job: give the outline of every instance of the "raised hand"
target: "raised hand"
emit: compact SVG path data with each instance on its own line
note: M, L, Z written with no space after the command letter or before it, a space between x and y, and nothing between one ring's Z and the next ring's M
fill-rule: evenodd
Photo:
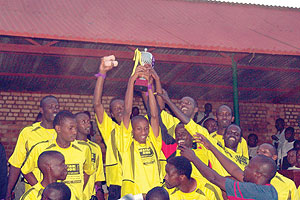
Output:
M206 137L199 133L196 133L194 136L195 141L198 143L203 144L204 147L210 150L211 150L212 145L211 143Z
M101 63L99 67L99 72L103 74L107 74L105 73L110 70L114 67L118 66L118 61L116 61L116 59L114 55L109 55L111 56L106 56L102 58L101 59Z
M180 152L181 154L181 156L183 156L188 159L188 160L192 162L196 157L196 156L193 150L185 146L181 146L177 148L182 152Z
M170 99L166 90L165 91L163 88L162 93L158 93L159 97L160 95L164 101L170 101Z

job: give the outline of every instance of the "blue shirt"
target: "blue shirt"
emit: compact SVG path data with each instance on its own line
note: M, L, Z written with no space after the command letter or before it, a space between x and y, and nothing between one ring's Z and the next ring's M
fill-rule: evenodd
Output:
M227 178L225 183L226 191L229 200L243 200L241 199L249 200L278 200L278 197L277 192L273 186L269 184L267 185L258 185L253 183L247 182L240 182L232 180L228 178Z

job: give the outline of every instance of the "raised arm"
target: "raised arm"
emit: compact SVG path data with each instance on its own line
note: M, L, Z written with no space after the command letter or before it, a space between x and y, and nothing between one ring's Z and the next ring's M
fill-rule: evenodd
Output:
M199 171L207 180L221 188L222 190L226 191L225 183L226 179L225 177L221 176L216 172L212 169L211 169L207 166L195 155L194 151L184 146L180 146L179 148L181 151L181 155L185 157L193 163Z
M163 92L160 94L159 94L165 102L170 108L176 116L182 123L187 124L189 123L190 119L182 113L180 109L171 101L166 91L164 89Z
M160 79L156 72L152 67L150 71L150 72L153 79L154 79L156 88L156 93L158 94L162 94L163 92L163 90L161 84ZM159 105L160 110L163 110L165 107L165 103L163 99L160 95L157 95L156 97L158 105Z
M156 101L155 97L153 93L152 86L152 78L149 78L148 95L149 93L149 104L151 117L151 121L150 121L153 132L156 138L157 137L159 136L159 123L158 110Z
M217 149L214 145L210 143L208 139L201 134L197 133L196 134L194 137L196 141L197 142L203 144L207 149L211 150L211 151L219 161L229 174L230 174L239 181L243 182L243 176L244 178L243 172L238 165L237 165L229 159Z
M108 56L101 58L101 63L99 67L99 72L97 75L97 80L94 92L94 96L93 103L96 115L99 122L101 124L103 119L104 109L102 102L102 95L104 82L106 75L107 72L118 65L118 63L119 62L115 61L115 56L113 55L109 56Z
M132 111L133 100L134 84L135 81L145 70L146 72L145 67L141 66L138 66L135 71L135 72L129 79L125 96L125 105L123 117L123 122L126 128L128 129L129 124L130 120L130 116Z

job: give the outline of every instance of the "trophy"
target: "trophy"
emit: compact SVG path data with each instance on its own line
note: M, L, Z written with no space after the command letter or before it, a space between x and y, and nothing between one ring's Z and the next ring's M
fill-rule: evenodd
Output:
M133 75L136 69L137 66L138 68L138 65L142 65L143 66L146 64L148 64L152 66L152 68L154 67L154 63L155 61L153 55L149 52L147 52L147 48L145 48L144 51L140 52L137 48L135 51L135 54L133 60L135 61L134 68L132 74ZM135 82L134 89L138 91L148 92L148 81L143 77L139 77Z

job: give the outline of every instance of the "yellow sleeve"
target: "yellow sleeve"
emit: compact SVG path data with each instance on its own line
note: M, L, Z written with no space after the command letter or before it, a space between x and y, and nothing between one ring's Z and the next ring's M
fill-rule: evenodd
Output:
M208 139L209 139L209 134L207 130L208 129L206 129L200 125L196 123L191 119L188 124L185 125L186 130L194 137L194 135L196 132L201 134Z
M32 126L28 126L30 127L25 127L20 133L18 139L13 153L9 159L8 162L13 166L17 168L21 168L24 161L25 161L26 155L29 150L27 139L28 138L27 135L31 133L32 129Z
M102 136L105 143L107 144L107 140L109 140L110 136L110 135L112 131L115 127L116 123L109 117L105 111L104 110L103 116L103 120L101 124L99 122L96 115L95 116L95 120L96 118L97 125L100 131Z
M43 150L43 147L41 143L40 143L35 146L32 147L25 159L23 166L21 167L21 171L23 174L27 174L34 171L34 169L38 168L37 161L39 156Z
M291 187L291 196L292 196L291 200L299 200L300 199L300 195L299 192L296 187L295 183L291 185L292 189Z
M94 173L95 171L95 170L92 163L92 159L91 155L92 155L90 148L91 148L87 143L87 146L84 151L85 161L83 165L83 171L88 175L90 175Z
M162 121L166 128L168 132L168 134L174 138L175 138L175 129L177 125L180 121L179 119L175 117L163 110L161 113L161 117Z
M116 134L116 138L118 138L117 147L120 152L126 152L130 145L133 140L132 131L132 127L131 120L128 127L128 129L127 129L122 121L120 126L120 134Z
M156 152L159 154L161 151L162 145L162 141L161 130L159 127L159 133L158 137L155 137L151 126L149 123L149 133L148 137L149 137L151 142L154 144Z
M105 181L104 173L103 164L102 153L99 145L96 146L97 150L97 154L98 154L96 162L98 166L97 169L96 173L96 177L95 182L104 181Z
M249 159L248 148L248 146L246 141L242 136L241 141L238 145L237 149L237 153L240 155L242 155L247 158Z

